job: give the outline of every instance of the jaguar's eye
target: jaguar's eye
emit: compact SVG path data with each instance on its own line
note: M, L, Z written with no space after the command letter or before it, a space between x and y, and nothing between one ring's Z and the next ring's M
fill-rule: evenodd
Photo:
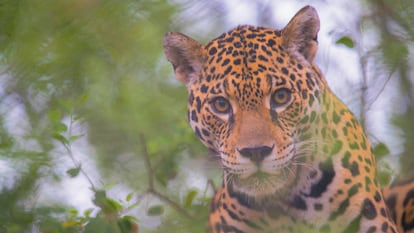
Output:
M213 109L216 113L225 114L229 113L231 110L231 106L228 100L223 97L216 97L211 101L211 105Z
M278 107L287 104L291 99L291 92L290 90L286 88L282 88L282 89L277 90L272 94L270 104L272 108Z

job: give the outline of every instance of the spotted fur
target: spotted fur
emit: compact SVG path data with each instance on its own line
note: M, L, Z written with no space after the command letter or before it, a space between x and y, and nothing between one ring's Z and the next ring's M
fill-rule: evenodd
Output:
M177 78L186 84L189 93L188 104L188 118L191 126L200 140L220 158L223 169L223 185L217 192L211 204L209 227L209 232L250 232L358 232L363 233L386 232L398 232L387 209L376 175L376 164L369 142L357 120L344 104L330 91L324 78L314 61L317 48L317 34L319 30L319 18L314 8L307 6L298 12L284 29L278 30L252 26L240 26L203 45L180 33L168 33L164 40L164 48L167 59L172 63Z
M398 228L398 232L414 233L414 179L410 179L412 180L407 180L398 182L390 186L383 189L384 196L391 215L393 219L396 223Z

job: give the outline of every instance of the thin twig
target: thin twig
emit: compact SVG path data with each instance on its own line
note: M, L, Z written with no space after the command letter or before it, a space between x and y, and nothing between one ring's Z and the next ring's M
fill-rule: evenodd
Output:
M214 193L218 192L217 191L217 190L214 183L212 179L208 179L207 184L207 185L211 187Z
M360 123L365 132L366 131L366 127L365 123L366 119L365 120L366 114L365 108L366 104L367 92L368 87L367 85L368 81L367 72L367 67L368 59L364 56L362 54L362 49L360 45L358 48L358 53L360 58L359 60L361 71L362 78L361 79L361 88L360 105L361 103L360 112Z
M385 82L377 94L374 98L372 102L371 102L368 107L367 105L366 111L369 111L373 105L378 99L379 97L382 93L386 87L389 81L391 80L392 76L394 73L396 69L397 68L393 68L389 74L389 75L386 80Z
M73 154L71 146L71 143L68 139L68 143L62 143L66 150L69 157L70 157L76 168L78 168L80 172L87 180L91 187L92 191L96 191L96 188L92 180L82 167L80 162L76 160ZM69 138L72 134L73 123L75 122L73 119L73 115L71 112L70 117L70 121L68 129L68 132Z
M142 148L143 158L144 156L145 167L147 171L148 181L148 185L150 190L153 190L154 188L154 171L151 165L151 162L149 156L145 138L142 134L140 137L140 139Z
M145 191L139 195L137 197L135 202L131 204L126 208L124 208L122 212L125 213L129 212L130 211L141 203L141 202L145 197L146 195L150 194L149 190L147 190Z
M147 171L148 181L148 189L144 192L143 196L150 193L158 198L162 201L165 202L173 208L178 212L184 216L190 219L194 219L194 217L192 216L183 208L177 203L166 196L162 194L155 189L154 182L154 168L152 167L147 148L146 143L145 137L141 134L140 139L142 147L142 152L144 159L145 166Z

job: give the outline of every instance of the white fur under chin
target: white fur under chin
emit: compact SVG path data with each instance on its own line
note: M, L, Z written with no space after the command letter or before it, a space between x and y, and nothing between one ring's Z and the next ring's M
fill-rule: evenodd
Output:
M239 193L255 198L256 200L265 199L280 193L285 188L289 178L287 174L283 175L283 174L276 175L260 172L258 172L246 178L242 179L235 177L231 179L231 183L233 190Z

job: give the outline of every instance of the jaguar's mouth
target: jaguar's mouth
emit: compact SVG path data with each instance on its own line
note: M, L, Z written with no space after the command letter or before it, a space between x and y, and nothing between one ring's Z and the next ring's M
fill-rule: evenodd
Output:
M267 173L260 170L257 171L257 172L253 174L249 177L247 178L253 179L251 178L256 179L266 179L270 176L272 176L272 174Z
M282 193L290 179L288 173L282 170L278 174L269 173L259 170L247 177L243 177L236 175L230 175L228 180L230 185L234 191L250 196L257 198L263 198L271 196Z
M263 171L259 169L257 171L246 177L239 177L240 182L243 183L252 183L252 182L256 183L267 182L267 180L271 179L275 180L276 179L280 179L281 174L279 173L281 172L275 173L270 173Z

